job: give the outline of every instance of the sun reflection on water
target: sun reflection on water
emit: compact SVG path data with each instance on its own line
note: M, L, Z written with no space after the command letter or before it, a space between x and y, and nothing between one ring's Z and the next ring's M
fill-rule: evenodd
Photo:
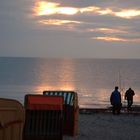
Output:
M46 71L42 70L41 69L43 69L46 67L42 65L40 65L40 69L40 70L38 74L37 77L41 80L38 80L42 82L40 83L35 87L34 91L36 91L36 93L41 93L45 90L60 90L75 91L76 87L75 89L74 78L74 63L71 61L73 60L65 59L61 61L60 61L57 67L56 68L60 70L56 71L58 70L54 70L54 75L47 73L47 68Z

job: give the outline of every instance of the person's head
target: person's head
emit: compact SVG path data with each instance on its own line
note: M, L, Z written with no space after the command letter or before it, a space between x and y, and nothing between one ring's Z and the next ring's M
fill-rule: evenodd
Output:
M118 90L119 89L118 86L115 86L115 90Z
M128 89L131 90L131 88Z

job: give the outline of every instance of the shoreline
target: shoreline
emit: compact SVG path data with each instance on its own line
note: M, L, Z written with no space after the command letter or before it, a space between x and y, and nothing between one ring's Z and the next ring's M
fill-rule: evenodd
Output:
M112 113L112 106L105 108L79 108L79 114L87 114L102 113ZM127 108L128 107L124 106L121 108L121 114L139 114L140 116L140 105L134 105L136 106L132 106L131 112L130 110L128 113Z

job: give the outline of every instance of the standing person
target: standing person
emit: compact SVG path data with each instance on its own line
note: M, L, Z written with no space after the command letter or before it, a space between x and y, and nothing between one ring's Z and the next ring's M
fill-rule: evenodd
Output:
M130 87L125 93L125 100L127 100L127 109L128 111L131 110L131 107L133 103L133 97L135 94L135 93Z
M113 105L112 109L112 113L114 114L118 113L116 114L120 114L121 106L122 106L121 99L121 95L119 91L117 90L120 89L116 86L114 91L112 93L110 97L110 100L112 107Z

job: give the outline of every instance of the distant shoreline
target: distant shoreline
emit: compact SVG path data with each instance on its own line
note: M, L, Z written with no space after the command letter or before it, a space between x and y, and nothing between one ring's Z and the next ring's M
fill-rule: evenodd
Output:
M71 59L78 60L140 60L140 58L79 58L81 57L77 58L79 57L76 58L72 57L74 58L64 57L65 58L61 57L39 57L25 56L0 56L0 58L7 58L12 59L16 58L17 60L17 58L21 59L25 58L24 59L28 58L26 59L52 59L56 60L56 59L60 60L64 59L68 59L73 60Z

